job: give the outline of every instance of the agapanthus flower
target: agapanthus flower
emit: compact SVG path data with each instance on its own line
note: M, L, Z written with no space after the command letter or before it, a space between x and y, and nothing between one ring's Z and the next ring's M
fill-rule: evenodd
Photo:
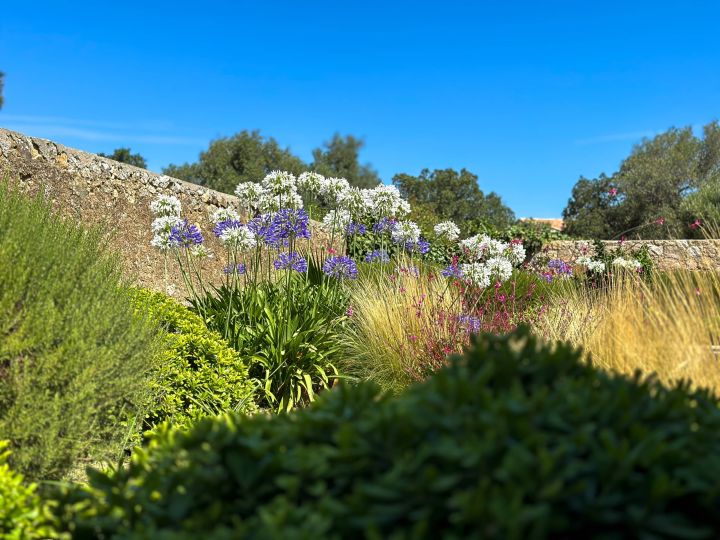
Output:
M384 217L377 221L373 226L373 232L378 233L391 232L396 225L397 224L397 220L393 218Z
M198 244L190 247L190 252L192 256L199 259L210 258L214 258L212 251L202 244Z
M223 244L230 248L244 252L256 247L257 243L255 234L244 225L239 222L236 221L230 222L232 225L225 227L220 233L219 238Z
M346 233L348 236L359 235L364 235L367 231L365 224L351 222L346 228Z
M308 266L306 259L301 256L296 252L292 252L288 253L283 253L279 254L277 259L274 262L274 266L276 270L291 269L301 273L307 271Z
M339 279L356 279L358 272L356 264L350 257L344 256L335 256L327 258L323 265L323 272L327 275Z
M368 198L371 202L373 215L378 219L390 217L404 217L410 210L409 204L402 197L397 187L393 185L380 185L369 191Z
M462 269L459 265L455 264L456 265L450 265L445 268L441 271L441 275L445 277L459 279L464 277Z
M322 175L315 172L302 172L297 179L297 188L303 190L308 193L316 195L320 193L323 182L326 178Z
M413 253L418 253L424 255L428 253L430 249L430 245L427 241L420 237L416 242L406 242L404 246L407 251Z
M169 195L159 195L150 205L150 209L156 216L176 216L180 215L182 206L180 201L177 197Z
M211 223L217 224L226 221L239 221L240 217L237 211L231 208L218 208L211 216Z
M370 190L364 189L360 189L356 187L350 187L340 192L337 196L337 203L338 207L348 211L354 219L359 220L365 219L366 217L370 216L373 206L370 196Z
M627 259L623 257L615 257L612 261L612 266L615 266L627 269L636 270L642 269L642 263L636 259Z
M246 265L242 263L234 264L228 265L224 267L223 272L228 275L234 274L241 275L246 273Z
M274 224L278 237L284 239L293 237L298 238L310 238L311 235L309 227L309 216L304 209L295 210L284 208L276 213L273 217Z
M591 260L587 265L588 271L595 273L601 273L605 272L606 268L605 263L601 261Z
M576 259L575 263L582 266L588 266L592 261L591 257L590 257L586 255L582 255Z
M386 251L382 249L376 249L371 252L367 253L365 257L365 262L371 263L376 262L383 263L387 263L390 261L390 257Z
M489 258L485 263L487 269L491 276L495 276L499 281L503 282L509 279L512 274L512 265L508 259L504 257L498 256Z
M479 288L486 288L490 286L491 282L491 273L486 265L482 263L477 262L475 263L467 263L461 265L461 271L464 279L469 283Z
M330 177L323 180L321 184L320 194L328 204L336 205L343 199L343 193L350 188L349 182L344 178L340 178Z
M391 238L395 243L404 244L408 242L418 242L420 235L420 229L417 224L411 221L398 221L397 223L391 232Z
M512 240L509 247L506 251L505 256L509 259L511 263L515 265L519 265L525 261L526 255L526 251L523 244L521 240Z
M481 326L481 321L478 317L470 315L458 315L458 323L460 327L464 329L468 333L479 333Z
M283 242L278 233L272 214L263 214L250 220L247 225L247 229L254 233L257 239L263 242L268 246L276 248L280 246Z
M188 248L194 245L202 244L203 240L203 237L199 229L196 225L190 225L187 219L184 219L182 223L175 226L172 229L169 236L169 240L172 246L178 248Z
M183 223L183 219L181 217L174 215L162 215L153 220L151 226L153 233L158 234L166 233L168 235L174 226L179 225Z
M325 215L323 219L323 225L326 230L342 231L348 226L351 221L351 215L347 210L337 209L336 210L332 210Z
M294 175L286 171L275 170L265 176L261 183L268 190L275 195L286 194L296 191L296 180Z
M568 276L572 275L573 271L572 266L561 259L551 259L547 264L548 268L554 270L555 274L563 276Z
M155 234L150 243L154 247L164 252L168 251L176 247L170 239L170 232L166 233Z
M235 188L235 193L239 200L240 207L250 212L258 211L260 207L261 201L267 194L267 190L261 185L255 182L245 182L240 184Z
M485 234L479 234L461 241L460 244L467 252L472 259L477 260L498 256L503 254L508 248L508 244L492 238Z
M456 224L452 221L447 220L439 223L434 227L434 231L437 237L441 239L453 242L459 238L460 230Z

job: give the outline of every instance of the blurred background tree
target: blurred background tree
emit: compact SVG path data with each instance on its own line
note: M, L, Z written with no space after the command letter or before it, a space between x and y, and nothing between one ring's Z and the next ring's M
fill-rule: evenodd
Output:
M324 176L335 177L342 177L348 180L351 186L362 188L372 188L381 183L380 177L370 164L360 165L359 160L359 152L364 146L364 141L351 135L343 136L335 134L330 141L325 142L322 148L316 148L313 152L313 162L310 168Z
M5 74L1 71L0 72L0 109L2 109L4 102L3 92L4 86L4 78Z
M128 164L142 168L147 168L147 164L145 159L139 153L133 154L130 148L121 147L114 150L112 154L97 153L98 156L105 157L119 162Z

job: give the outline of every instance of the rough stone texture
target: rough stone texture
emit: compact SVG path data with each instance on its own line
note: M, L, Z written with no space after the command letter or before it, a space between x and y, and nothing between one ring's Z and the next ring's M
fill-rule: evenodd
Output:
M216 284L222 280L222 269L225 264L222 247L212 235L209 217L217 208L237 206L237 198L200 186L60 145L47 140L32 137L0 128L0 178L7 176L12 181L17 181L28 193L37 193L42 187L60 213L90 224L106 224L113 232L111 246L121 254L126 275L140 285L158 290L166 290L163 255L149 245L152 237L150 225L154 217L149 209L150 202L159 194L176 195L183 204L183 216L201 227L216 258L203 262L204 276L216 276ZM174 261L169 261L169 279L167 283L180 292L185 290ZM321 233L315 229L316 236Z
M624 242L624 247L633 250L647 245L651 257L659 270L675 270L679 269L702 270L720 270L720 240L634 240ZM556 241L544 246L543 250L534 258L562 259L566 261L573 261L587 250L591 255L594 251L591 243L580 241ZM615 250L619 245L619 241L604 241L603 243L609 251Z

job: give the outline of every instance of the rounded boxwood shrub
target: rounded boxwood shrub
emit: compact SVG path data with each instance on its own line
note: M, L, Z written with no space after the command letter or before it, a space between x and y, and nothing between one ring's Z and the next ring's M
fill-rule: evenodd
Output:
M720 417L718 400L705 391L692 391L684 384L668 389L655 382L605 373L580 362L578 352L562 344L552 347L540 344L523 328L507 337L483 336L465 356L399 396L382 395L368 383L324 393L310 408L275 417L231 415L203 420L190 431L162 429L146 448L137 450L127 468L93 475L90 488L72 493L62 519L75 538L118 537L127 538L494 538L502 539L569 538L717 538L720 533Z
M57 479L74 473L84 465L121 457L128 434L124 425L129 417L142 418L158 343L157 327L132 306L121 272L121 261L108 245L107 230L88 227L55 214L41 193L29 198L8 181L0 180L0 439L8 440L12 451L9 461L13 469L30 479Z
M192 421L203 416L232 411L248 413L256 410L254 399L255 389L254 382L248 378L248 368L239 355L218 333L208 329L199 316L171 298L161 293L139 289L134 292L134 301L138 309L145 312L165 330L165 347L158 361L159 369L151 386L154 399L143 425L145 431L167 420L174 425L187 425Z

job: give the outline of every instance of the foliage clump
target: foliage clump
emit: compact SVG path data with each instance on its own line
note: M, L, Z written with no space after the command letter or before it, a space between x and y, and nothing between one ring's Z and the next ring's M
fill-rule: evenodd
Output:
M0 286L0 438L9 441L12 452L10 462L14 469L31 479L58 479L79 466L79 461L92 462L116 458L122 452L127 434L122 427L130 418L143 416L158 341L156 329L143 314L133 309L127 289L122 285L120 260L106 248L107 235L99 229L90 229L54 214L44 196L27 197L8 182L0 183Z
M564 345L543 346L524 329L507 336L480 338L465 356L399 396L381 395L375 385L363 384L326 393L312 406L288 415L246 418L239 415L204 419L189 431L162 429L146 448L137 450L128 467L92 477L90 488L71 494L63 519L75 538L121 536L125 538L273 538L435 538L441 532L447 538L577 538L591 530L596 537L715 538L720 527L717 475L720 471L720 412L717 399L683 385L667 388L653 382L607 374L579 361L580 353Z
M137 307L147 312L166 332L165 348L158 361L158 372L151 385L153 405L146 416L144 428L149 429L161 422L169 421L174 425L188 425L191 420L207 415L230 411L250 413L256 409L254 401L255 386L248 376L248 367L238 353L216 332L210 330L199 316L166 295L146 290L138 290L133 297Z

